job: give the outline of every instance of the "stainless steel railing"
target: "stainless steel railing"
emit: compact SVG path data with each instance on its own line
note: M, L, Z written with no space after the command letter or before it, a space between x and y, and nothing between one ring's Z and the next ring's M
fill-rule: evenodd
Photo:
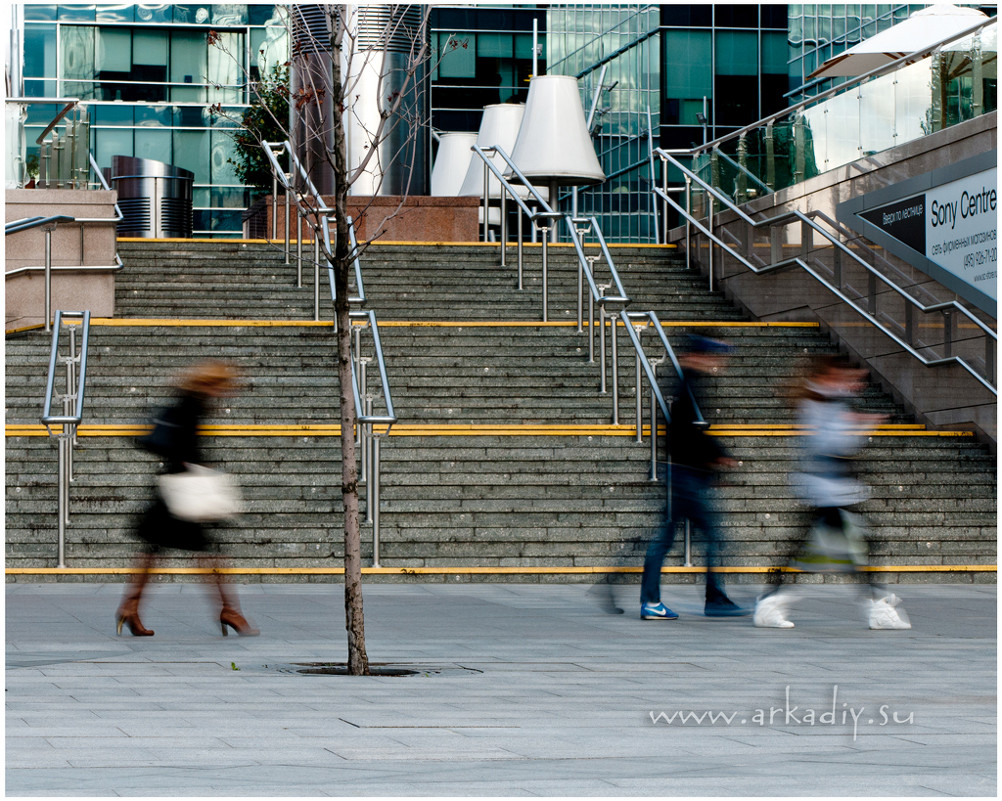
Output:
M14 221L5 225L5 236L41 227L45 235L44 246L44 264L24 266L5 272L5 281L17 275L33 272L44 272L44 293L43 308L44 330L47 334L52 331L52 276L54 272L113 272L121 270L124 266L117 253L114 265L83 265L84 252L83 241L83 227L85 223L98 222L114 222L116 218L77 218L66 215L53 215L45 217L38 216ZM80 257L81 265L52 265L52 233L59 224L80 224L81 238Z
M594 362L595 307L599 310L600 365L601 373L599 394L607 394L606 325L610 325L613 424L619 424L617 313L630 303L598 223L594 217L574 217L555 212L502 148L496 146L484 148L474 145L471 150L484 162L484 231L486 239L491 175L500 183L501 239L500 245L501 267L507 266L508 213L507 204L509 195L521 212L517 217L518 228L516 242L518 265L518 289L523 290L523 217L527 217L541 232L542 322L548 322L548 245L550 225L564 220L578 259L577 333L583 333L583 309L584 283L588 284L588 310L589 362ZM518 190L492 160L492 155L500 158L527 193L528 198L523 199ZM586 255L583 246L584 237L589 234L595 237L599 246L599 253L593 256ZM596 280L595 268L601 259L609 274L608 282L600 284ZM526 201L529 197L539 207L538 211L532 210Z
M650 482L657 482L657 438L658 412L660 411L667 427L671 423L670 404L661 391L656 370L665 360L669 362L681 384L682 368L655 312L629 312L623 308L619 315L635 349L636 357L636 442L642 442L644 377L650 390ZM663 352L657 357L648 359L640 337L648 328L656 334L655 349L659 343ZM672 518L671 477L672 463L669 450L665 455L666 473L666 512L669 525ZM685 566L692 566L691 527L688 519L685 524L683 553ZM710 427L703 416L690 387L686 382L685 387L695 414L695 425L701 428Z
M366 487L366 522L373 526L373 567L379 567L380 537L379 513L381 476L381 458L380 437L387 435L396 420L376 315L371 311L349 311L353 334L351 350L352 372L352 390L357 422L355 438L360 454L359 485ZM285 263L290 265L291 213L291 195L296 194L297 242L297 287L302 287L302 223L311 213L303 208L303 195L296 187L295 177L306 187L314 202L314 319L320 321L320 293L321 237L327 254L333 253L336 231L331 228L334 212L325 202L289 142L262 143L272 168L273 178L272 239L278 239L277 218L274 207L280 183L285 189ZM348 298L349 304L364 304L366 300L358 244L353 220L348 216L347 221L356 292ZM331 301L336 302L336 286L333 263L325 256ZM368 366L374 359L378 370L379 386L375 392L368 384ZM363 355L362 330L370 331L372 356ZM289 155L291 170L287 173L281 169L277 156L283 153ZM383 398L384 414L375 414L372 408L379 396Z
M509 194L521 211L517 220L517 237L516 241L518 289L523 290L523 214L541 233L542 321L548 322L548 244L550 227L563 216L553 210L531 183L519 170L502 148L497 146L485 148L473 144L472 150L484 163L484 191L483 202L484 224L483 228L485 242L489 225L490 178L491 174L497 179L501 187L500 208L501 267L507 267L507 241L508 235L507 202ZM517 177L540 210L533 211L487 154L500 157Z
M379 517L381 474L381 458L380 437L387 435L397 419L393 406L376 316L374 310L349 312L350 318L361 322L353 326L354 340L353 352L352 389L357 411L357 423L356 439L360 452L360 465L359 484L366 486L366 522L373 526L373 567L380 567L380 521ZM368 367L374 358L378 372L380 385L377 392L373 392L368 381ZM362 335L363 329L370 331L372 356L363 356ZM385 413L379 414L374 413L374 402L382 395Z
M711 291L715 278L714 246L721 248L728 256L757 275L796 267L811 276L872 326L926 366L958 364L997 397L997 388L990 382L994 379L993 356L997 341L996 333L956 301L925 305L896 284L815 221L818 212L803 213L798 210L787 211L770 218L753 219L728 197L682 164L674 157L680 153L659 150L658 154L664 162L680 170L685 179L685 205L676 202L664 187L655 187L655 194L679 213L686 222L687 233L686 260L690 264L689 228L695 228L708 239L708 271ZM749 248L732 246L718 235L714 217L714 200L752 230L767 229L770 245L770 263L755 264L741 252ZM922 314L943 313L946 357L928 359L908 340L914 338L913 316L916 311ZM985 341L985 375L980 374L965 358L951 354L953 317L954 313L981 331ZM877 285L882 285L905 305L904 337L878 318L876 305ZM854 265L865 272L868 284L867 301L865 307L845 291L841 275L846 264ZM821 247L833 253L833 283L809 262L815 234L821 237ZM783 258L781 250L781 230L791 224L800 226L800 253L792 258ZM692 184L697 185L709 198L705 225L691 210Z
M51 436L56 436L58 440L58 475L57 479L58 495L58 568L65 568L65 529L69 522L69 490L73 477L72 449L76 444L76 430L82 419L85 392L90 319L90 311L57 311L55 319L41 420ZM60 356L59 349L63 319L81 320L81 338L79 351L77 350L76 325L68 325L69 337L68 354ZM62 404L62 414L52 414L53 391L56 379L57 365L65 366L65 392L58 397ZM55 424L61 426L60 432L54 435L52 428Z
M52 272L116 272L122 270L124 266L119 255L115 253L115 265L84 265L85 246L84 241L84 229L87 224L117 223L124 217L117 203L114 205L115 217L86 218L64 215L36 216L13 221L5 224L5 236L41 227L45 233L44 254L44 264L19 267L5 273L5 281L17 275L33 272L44 272L44 329L47 334L52 331ZM52 234L58 224L71 224L80 225L79 265L52 265ZM112 191L92 154L88 150L89 168L95 172L103 189ZM63 113L73 107L70 103Z

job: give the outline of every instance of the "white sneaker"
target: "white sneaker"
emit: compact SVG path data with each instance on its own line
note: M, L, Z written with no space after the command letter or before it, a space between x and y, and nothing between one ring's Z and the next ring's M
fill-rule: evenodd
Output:
M752 621L756 627L777 628L793 628L795 624L786 618L786 614L789 604L789 598L778 592L759 599L756 603Z
M874 630L903 630L910 629L911 625L907 615L903 609L898 607L901 601L894 593L876 600L870 600L869 605L869 629Z

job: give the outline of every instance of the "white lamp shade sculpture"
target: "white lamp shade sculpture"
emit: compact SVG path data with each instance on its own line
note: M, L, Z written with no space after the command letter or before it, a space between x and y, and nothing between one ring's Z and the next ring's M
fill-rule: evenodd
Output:
M439 141L438 150L431 176L431 196L454 197L459 195L473 156L471 148L477 141L477 134L470 132L443 133Z
M482 148L500 147L511 158L526 107L524 104L492 104L484 107L483 116L475 144ZM474 156L470 163L459 194L463 196L475 196L482 197L484 192L484 162L478 157ZM492 175L489 184L489 198L500 198L500 185ZM493 156L490 161L502 172L508 168L505 163L499 156Z
M587 127L577 80L573 76L553 75L541 75L531 78L525 111L512 154L512 159L524 176L533 183L553 187L594 185L606 180L598 160Z

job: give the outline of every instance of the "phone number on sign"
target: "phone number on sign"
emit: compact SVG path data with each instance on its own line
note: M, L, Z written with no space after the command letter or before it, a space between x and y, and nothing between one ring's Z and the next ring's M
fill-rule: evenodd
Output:
M972 252L964 256L964 264L965 268L975 268L987 264L993 264L997 262L997 248L992 247Z

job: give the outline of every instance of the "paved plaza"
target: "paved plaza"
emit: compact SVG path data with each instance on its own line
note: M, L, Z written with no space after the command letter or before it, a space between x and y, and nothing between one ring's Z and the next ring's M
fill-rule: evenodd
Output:
M263 631L259 638L220 637L202 586L164 583L151 588L143 617L155 638L115 637L113 619L122 584L9 584L6 589L7 673L6 793L10 796L234 796L565 795L603 796L996 795L996 587L992 585L904 585L897 588L914 623L911 631L869 632L851 587L803 586L792 631L754 629L749 619L702 618L698 586L665 587L665 601L682 615L677 622L639 620L636 587L619 590L626 615L605 614L584 586L496 584L370 584L364 592L369 659L412 669L415 675L363 678L299 673L305 666L345 661L342 586L335 584L240 586L244 612ZM750 602L758 588L734 586L735 600Z

